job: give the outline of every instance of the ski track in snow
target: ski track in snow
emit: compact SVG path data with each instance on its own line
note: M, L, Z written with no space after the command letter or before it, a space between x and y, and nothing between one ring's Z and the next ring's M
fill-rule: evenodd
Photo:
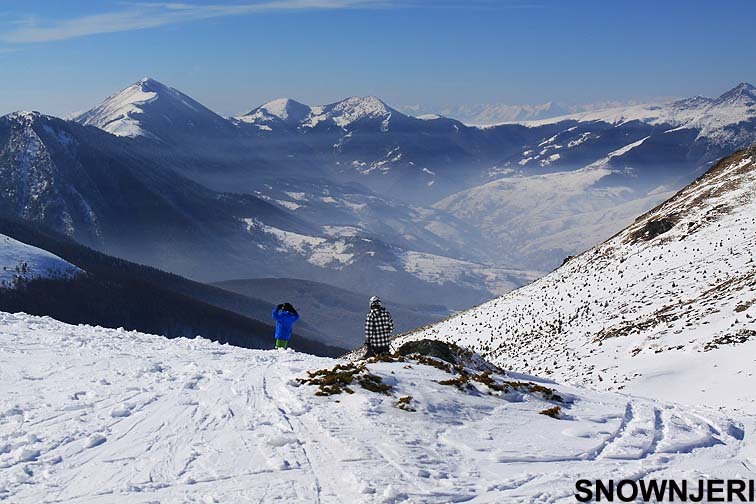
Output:
M331 367L338 361L293 352L248 350L219 345L200 338L171 340L127 331L68 325L50 319L0 313L0 500L23 502L269 502L273 501L338 503L369 502L571 502L577 478L697 477L703 474L720 477L750 475L752 417L732 421L720 412L688 408L625 396L551 384L568 400L561 421L537 413L553 404L528 394L503 397L462 392L437 382L449 374L421 364L388 363L370 364L370 369L396 388L393 396L379 395L357 387L352 395L316 397L314 387L295 382L309 370ZM416 413L395 408L397 398L412 394ZM516 380L538 380L524 375L511 375Z

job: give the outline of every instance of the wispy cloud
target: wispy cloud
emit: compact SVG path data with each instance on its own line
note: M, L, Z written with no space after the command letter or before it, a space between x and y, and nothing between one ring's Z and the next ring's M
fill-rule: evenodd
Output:
M199 20L277 11L368 9L374 9L400 6L396 1L388 0L268 0L259 2L227 5L219 4L198 4L171 2L158 2L124 3L121 10L46 22L33 18L27 18L16 23L15 27L0 32L0 41L9 44L37 43L64 40L91 35L147 29Z

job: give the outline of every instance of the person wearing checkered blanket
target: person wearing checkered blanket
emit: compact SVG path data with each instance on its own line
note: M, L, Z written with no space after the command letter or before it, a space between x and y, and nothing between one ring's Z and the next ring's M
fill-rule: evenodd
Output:
M367 350L365 357L367 358L390 351L390 342L394 328L393 320L390 313L382 304L381 299L374 295L370 300L370 310L366 317L365 328L365 343Z

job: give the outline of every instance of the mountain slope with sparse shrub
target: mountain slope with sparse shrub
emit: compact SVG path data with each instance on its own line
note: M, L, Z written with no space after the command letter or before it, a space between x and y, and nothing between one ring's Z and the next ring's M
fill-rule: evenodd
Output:
M756 380L752 371L756 355L756 146L721 160L703 176L605 242L567 262L553 273L514 292L399 339L438 338L473 347L498 364L522 372L544 374L558 379L610 390L621 390L681 401L724 405L756 411L756 401L750 395Z

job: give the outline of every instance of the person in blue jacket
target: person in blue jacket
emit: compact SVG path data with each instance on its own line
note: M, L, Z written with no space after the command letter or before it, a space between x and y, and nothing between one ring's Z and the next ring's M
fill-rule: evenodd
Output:
M292 305L289 303L278 304L272 313L272 318L276 320L275 337L276 339L275 348L286 348L291 337L293 324L299 320L299 315Z

